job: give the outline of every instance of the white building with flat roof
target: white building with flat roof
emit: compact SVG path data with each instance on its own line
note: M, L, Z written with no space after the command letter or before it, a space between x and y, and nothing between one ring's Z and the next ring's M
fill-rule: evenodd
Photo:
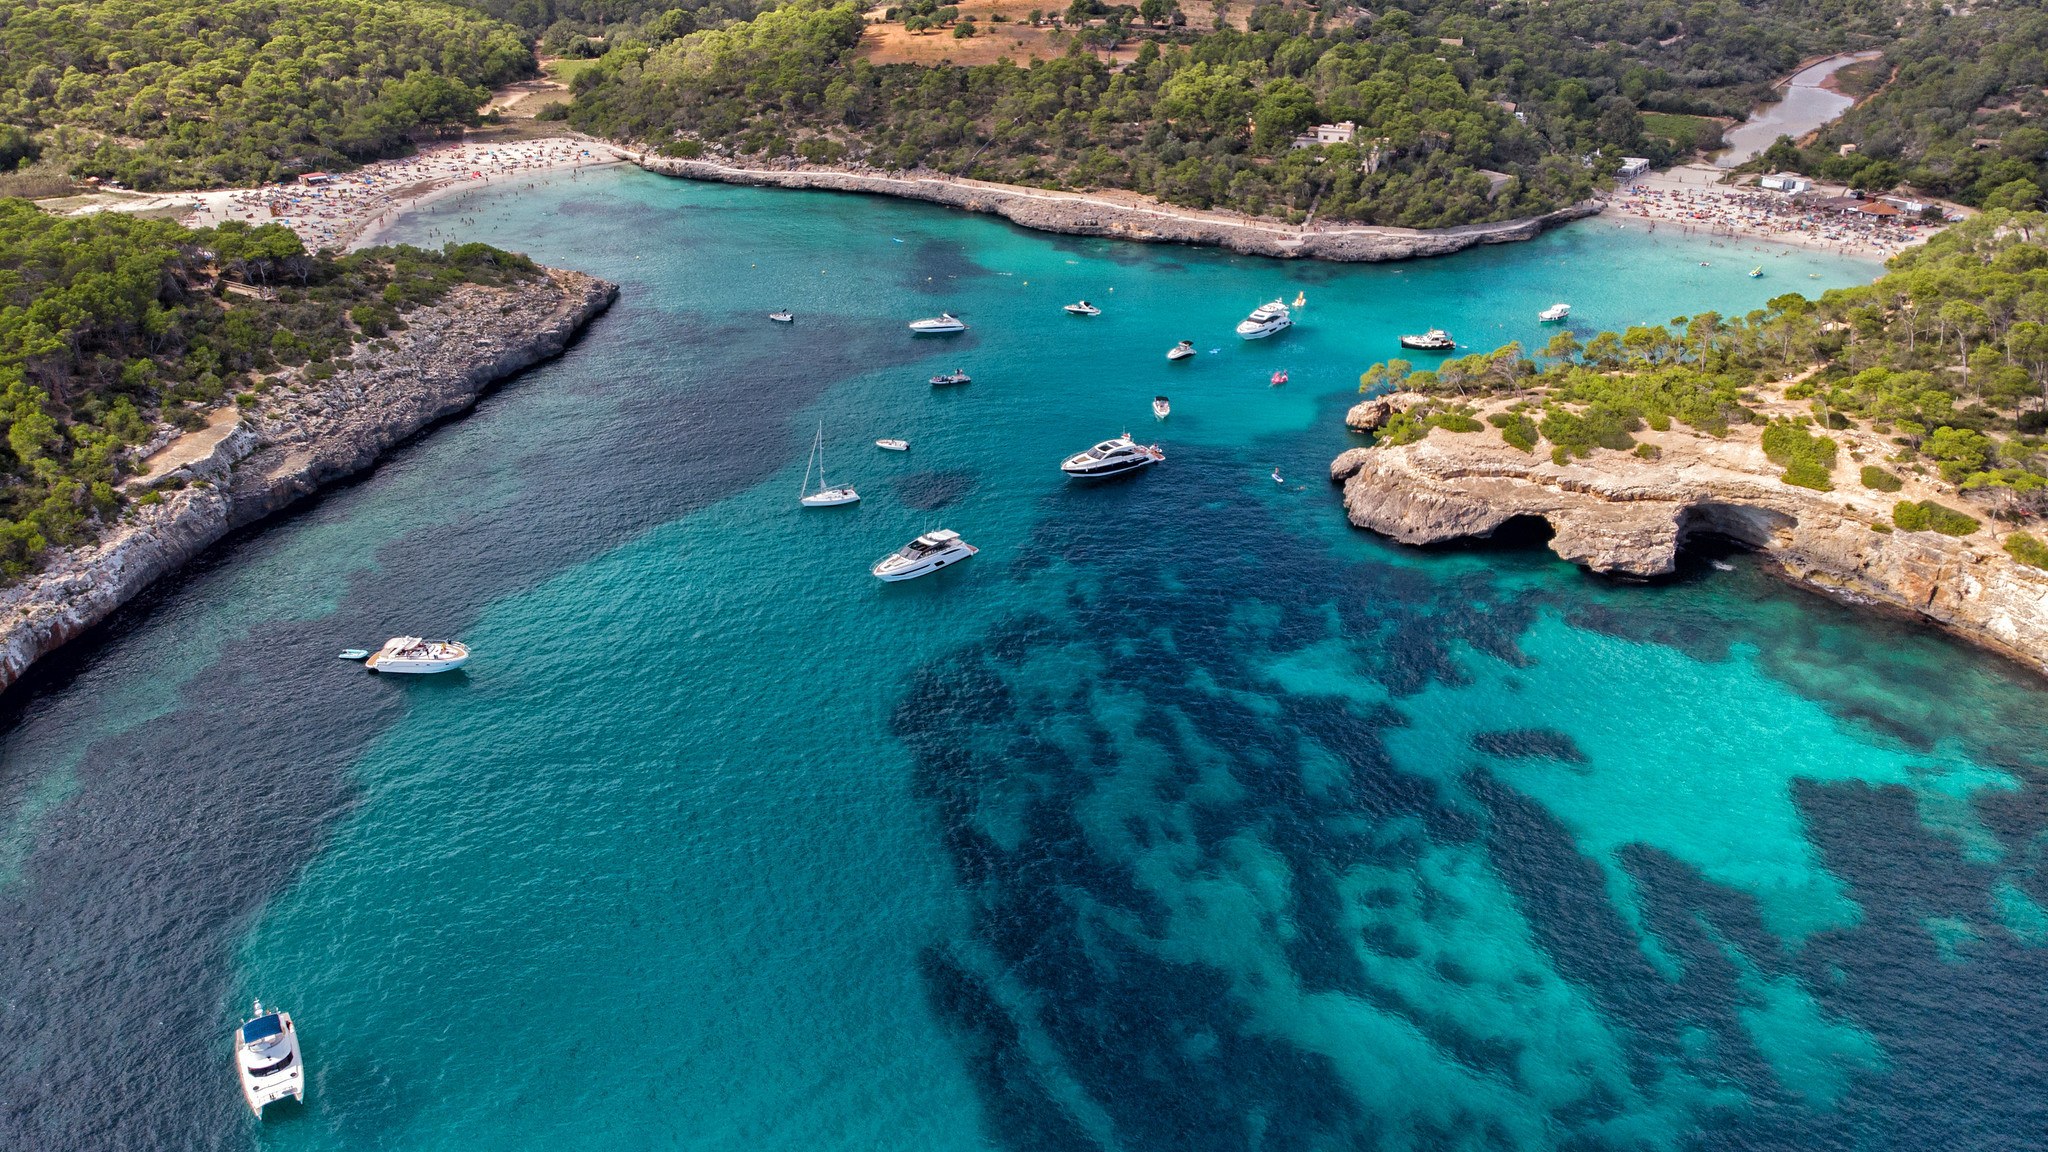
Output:
M1634 157L1624 157L1621 165L1617 171L1617 178L1624 180L1631 180L1647 172L1651 166L1651 162L1648 158Z
M1335 123L1317 125L1293 140L1293 148L1305 148L1323 145L1352 143L1357 128L1354 121L1344 121Z

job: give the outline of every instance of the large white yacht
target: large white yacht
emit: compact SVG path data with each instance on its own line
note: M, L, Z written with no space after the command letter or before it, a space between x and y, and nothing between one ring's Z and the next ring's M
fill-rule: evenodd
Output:
M1163 461L1166 456L1158 446L1138 446L1125 432L1120 437L1105 441L1067 458L1059 465L1063 473L1076 478L1103 478L1138 470Z
M901 581L923 576L976 555L980 549L965 542L956 531L940 529L921 535L903 547L881 558L870 568L873 575L886 582Z
M1243 321L1236 326L1237 335L1247 340L1263 338L1284 330L1292 325L1293 321L1288 307L1284 301L1276 299L1257 308Z
M418 637L396 637L389 640L381 649L366 660L366 667L374 671L386 673L431 674L460 668L470 660L470 652L464 644L449 640L428 640Z
M237 1072L245 1099L254 1114L260 1119L266 1104L287 1098L303 1101L305 1077L294 1025L288 1012L266 1011L259 1000L253 1003L252 1017L239 1026L234 1035L234 1053Z
M914 334L950 334L965 331L968 326L963 322L949 313L942 312L939 316L914 320L907 325Z

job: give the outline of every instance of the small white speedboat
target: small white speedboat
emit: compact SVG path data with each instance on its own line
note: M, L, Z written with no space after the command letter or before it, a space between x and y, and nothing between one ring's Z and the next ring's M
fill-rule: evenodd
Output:
M1152 409L1156 419L1165 419L1170 415L1171 409L1168 397L1164 395L1157 395L1152 402Z
M267 1104L287 1098L303 1102L305 1075L294 1025L288 1011L266 1011L259 1000L253 1003L252 1017L237 1028L233 1043L236 1068L245 1100L259 1120Z
M852 486L829 487L826 483L822 453L822 423L819 423L812 451L800 489L800 504L805 507L828 507L854 504L860 500L860 496ZM810 489L809 479L814 466L819 476L819 487L815 492Z
M1156 445L1145 446L1137 445L1126 432L1120 437L1104 441L1065 459L1060 465L1061 471L1070 477L1085 479L1105 478L1139 470L1165 460L1165 453Z
M451 640L429 640L418 637L394 637L377 652L368 657L364 665L372 671L389 673L430 674L459 669L469 661L471 653L465 645Z
M771 321L778 323L787 324L793 323L794 319L794 314L787 310L779 310L769 314L768 317Z
M911 321L907 327L915 334L952 334L967 330L968 326L950 313L942 312L939 316Z
M1197 351L1192 341L1182 340L1173 348L1166 353L1166 358L1170 361L1176 361L1197 356Z
M1545 323L1561 322L1569 316L1571 309L1570 304L1558 302L1539 313L1539 321Z
M1102 313L1100 308L1083 299L1075 303L1064 306L1064 311L1071 315L1090 317L1098 316Z
M1236 333L1243 339L1262 339L1291 327L1293 322L1287 305L1283 300L1276 299L1257 308L1236 326Z
M903 547L881 558L871 568L871 574L886 582L894 582L921 577L976 555L979 549L965 542L956 531L940 529L921 535Z
M902 452L908 450L909 446L907 440L892 438L882 438L874 442L878 448L889 451Z
M942 386L959 385L971 383L972 377L962 370L957 369L952 372L935 375L929 379L929 383L934 386Z

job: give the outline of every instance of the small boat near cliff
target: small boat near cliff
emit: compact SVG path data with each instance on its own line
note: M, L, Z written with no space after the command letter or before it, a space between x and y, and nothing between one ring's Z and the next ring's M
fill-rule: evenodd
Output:
M969 327L963 322L945 311L940 316L915 320L909 323L908 327L912 333L920 335L939 334L952 334L965 331Z
M964 541L956 531L940 529L921 535L901 548L881 558L871 568L871 574L886 582L896 582L925 576L978 554L979 549Z
M1399 343L1402 348L1423 351L1447 351L1454 350L1456 346L1454 339L1445 330L1432 328L1424 334L1416 335L1412 334L1399 336Z
M1571 307L1568 303L1558 302L1539 313L1539 321L1543 323L1554 323L1563 321L1570 315Z
M450 640L429 640L418 637L395 637L388 641L381 649L366 660L365 666L374 672L408 674L430 674L459 669L469 661L471 654L466 645Z
M305 1081L304 1070L294 1024L287 1011L267 1011L258 999L252 1006L252 1016L236 1028L233 1044L236 1068L245 1101L259 1120L266 1105L287 1098L303 1102Z

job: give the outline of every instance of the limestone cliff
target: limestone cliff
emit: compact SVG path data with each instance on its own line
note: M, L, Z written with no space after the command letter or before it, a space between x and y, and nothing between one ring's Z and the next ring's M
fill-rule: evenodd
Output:
M1896 501L1931 499L1964 508L1953 488L1906 472L1904 492L1867 490L1858 479L1860 463L1881 461L1892 449L1880 437L1865 431L1830 432L1843 446L1828 493L1785 484L1762 450L1757 426L1738 427L1719 439L1675 427L1636 435L1658 451L1655 459L1606 449L1564 465L1503 443L1498 431L1453 433L1438 429L1411 445L1352 448L1337 457L1330 468L1352 523L1412 545L1486 536L1516 517L1539 517L1551 526L1553 552L1596 572L1645 577L1672 572L1680 546L1692 533L1722 534L1758 551L1792 582L1854 602L1900 609L2048 673L2048 572L2016 563L2000 547L2000 529L1975 509L1986 526L1961 539L1929 532L1886 531ZM1385 415L1360 405L1350 422L1369 425Z
M247 410L220 413L205 429L185 434L155 456L144 479L151 485L184 479L185 487L161 491L162 503L134 502L95 545L61 551L41 572L0 591L0 690L12 684L29 665L100 621L158 578L176 570L224 536L368 466L396 445L441 420L472 407L492 384L562 352L574 335L616 298L616 286L577 272L547 270L544 278L507 288L459 287L435 305L406 314L407 327L388 336L389 349L359 343L353 363L323 381L297 372Z
M1050 232L1141 241L1215 246L1250 255L1350 262L1370 262L1449 254L1479 245L1531 239L1552 226L1598 213L1601 205L1589 200L1540 217L1439 229L1336 225L1295 226L1230 212L1184 209L1128 194L1086 194L1040 190L932 174L898 174L805 166L741 167L709 161L627 154L633 162L651 171L691 179L753 185L866 193L920 200L1000 216L1023 227Z

